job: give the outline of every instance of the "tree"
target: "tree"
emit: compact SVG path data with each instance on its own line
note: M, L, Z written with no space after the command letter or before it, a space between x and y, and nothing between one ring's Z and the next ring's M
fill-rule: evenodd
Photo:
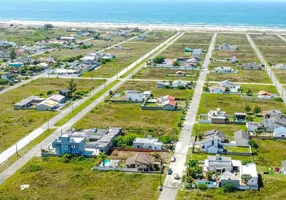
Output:
M206 179L210 181L211 179L212 181L212 177L213 173L210 171L207 171L206 174Z
M110 90L109 93L110 97L111 96L114 94L112 90Z
M52 24L45 24L44 27L44 29L50 29L54 27Z
M107 158L107 155L104 153L102 152L101 151L97 157L98 161L99 159L101 163L103 161ZM104 161L103 163L104 166Z
M158 56L159 57L155 57L153 60L154 63L159 64L163 63L165 61L165 57L163 56Z
M198 166L199 163L198 160L189 160L187 163L187 167L190 168Z
M257 105L256 105L253 110L254 114L257 114L261 112L261 107L260 107Z
M235 190L235 189L231 183L226 183L222 188L223 192L228 193L234 192Z
M203 184L198 184L198 189L203 190L207 190L207 186L204 182Z
M247 103L244 108L244 109L248 114L251 110L251 108Z
M70 90L71 94L73 94L77 89L77 83L73 80L75 79L71 79L69 83L67 88Z
M248 143L251 147L255 149L259 148L258 144L253 140L250 140Z
M12 60L16 59L17 55L15 49L12 49L10 53L10 59Z
M247 96L252 96L252 92L249 88L246 93Z

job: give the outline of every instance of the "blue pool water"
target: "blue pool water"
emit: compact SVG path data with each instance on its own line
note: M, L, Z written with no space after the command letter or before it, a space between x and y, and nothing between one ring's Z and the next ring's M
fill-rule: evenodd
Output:
M207 184L216 185L216 182L210 181L197 181L197 184Z
M106 167L108 167L110 165L111 161L109 160L104 160L103 162L103 166Z

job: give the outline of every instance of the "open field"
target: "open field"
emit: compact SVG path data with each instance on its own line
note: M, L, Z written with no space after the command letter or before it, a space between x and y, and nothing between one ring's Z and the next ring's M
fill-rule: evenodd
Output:
M211 39L213 35L213 33L187 33L179 39L177 41L175 44L177 43L181 43L187 45L189 44L194 45L209 45L211 41ZM190 46L185 46L190 48L194 48L196 47Z
M148 110L141 110L141 104L129 103L103 103L94 109L82 119L77 123L75 124L75 128L81 129L82 128L93 128L122 127L124 131L146 135L151 134L154 136L167 135L172 132L173 129L178 129L178 123L180 118L181 112L179 111Z
M218 94L203 94L201 100L199 109L198 114L207 113L211 110L216 110L214 109L219 108L223 111L226 111L228 115L229 114L233 114L235 112L245 112L244 108L247 103L252 109L257 105L262 108L261 109L261 110L278 109L285 113L286 110L283 102L280 102L272 100L250 100L242 99L240 95L222 94L224 95Z
M67 32L63 29L56 28L48 30L44 29L1 29L0 34L0 40L6 40L18 43L22 45L26 45L28 44L33 45L33 43L39 41L49 39L53 39L59 36L67 36L71 34Z
M155 68L145 67L147 68L142 68L139 72L134 75L133 74L133 78L145 79L164 80L177 80L196 81L198 78L200 72L199 71L183 70L179 70L185 72L187 76L184 76L180 77L168 75L169 74L173 74L177 72L176 70L160 68Z
M286 46L286 42L282 41L280 38L275 35L253 35L252 33L251 37L254 41L257 46Z
M158 43L144 43L135 41L131 41L129 42L122 45L122 46L126 48L133 48L130 50L112 50L106 51L106 53L110 53L116 56L116 58L112 60L112 61L105 64L101 65L101 67L93 71L84 73L83 77L111 77L119 72L131 64L150 51L160 44Z
M220 45L224 43L235 45L244 45L249 46L249 42L248 42L245 34L234 34L220 33L217 35L216 44L216 45Z
M232 73L219 74L213 73L208 73L207 77L207 81L220 81L229 80L235 82L243 82L262 83L272 83L270 79L265 70L250 70L238 69L238 74ZM212 64L209 66L209 70L214 70L214 68L221 66L227 66L232 67L235 71L237 68L236 69L235 65L229 64L222 64L214 63L216 64Z
M286 84L286 77L285 79L286 75L286 70L273 70L274 73L277 78L281 84Z
M273 65L279 64L281 63L285 64L286 62L286 46L258 46L258 47L260 50L265 59L270 66ZM286 44L286 42L285 42L281 40L281 44L284 43Z
M276 166L280 167L281 165L281 161L285 160L286 158L286 141L284 140L278 141L280 140L261 140L255 139L254 141L258 144L259 148L257 150L253 150L254 153L258 153L253 156L254 157L254 161L257 165L262 166L267 170L269 166L270 167L274 168Z
M28 84L20 87L4 94L0 96L0 151L5 149L30 132L57 114L57 112L50 112L30 110L14 110L14 103L32 95L39 95L46 96L47 91L51 91L57 94L59 89L67 88L69 80L67 79L45 79L39 79ZM77 91L86 91L88 92L103 83L105 81L99 80L74 80L77 84Z
M60 158L50 158L46 159L38 158L34 158L3 184L0 187L0 192L1 200L16 199L44 199L48 200L61 199L73 200L74 199L93 199L116 200L126 199L127 200L134 200L157 199L158 195L159 175L151 175L132 173L91 171L90 169L94 166L97 161L93 159L73 159L68 163L63 163ZM28 184L31 186L27 189L22 191L18 188L23 184Z
M184 90L176 89L157 88L156 87L156 82L147 82L131 81L127 81L119 90L120 92L124 92L124 90L137 90L142 92L147 91L152 91L152 93L154 97L158 97L166 95L170 95L175 97L178 98L187 98L191 99L193 95L194 91L189 89Z

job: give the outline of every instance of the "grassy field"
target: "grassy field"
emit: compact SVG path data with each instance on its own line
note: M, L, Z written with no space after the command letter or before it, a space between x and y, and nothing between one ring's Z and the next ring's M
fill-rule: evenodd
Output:
M145 135L151 134L154 136L167 135L172 132L173 128L178 129L178 125L177 124L180 118L181 112L177 111L157 111L141 110L141 104L126 103L104 103L95 108L76 124L74 128L93 128L122 127L126 131L133 133L137 133Z
M261 46L286 46L286 43L280 39L280 38L275 35L260 35L262 34L258 35L253 34L249 36L251 36L251 37L254 41L256 45Z
M1 29L0 34L0 40L5 40L12 41L18 43L22 45L26 45L28 44L33 45L33 43L39 41L49 39L54 39L59 36L67 36L71 33L67 33L64 29L55 28L57 29L52 29L48 30L44 29Z
M152 93L154 97L158 97L166 95L170 95L175 97L178 98L185 98L189 97L189 99L191 99L193 95L194 91L192 90L187 89L185 90L175 89L157 88L156 87L157 83L156 82L152 82L128 81L119 89L120 92L124 92L124 90L137 90L142 92L147 91L152 91Z
M254 161L257 165L265 167L266 169L269 167L281 166L281 161L285 160L286 156L286 141L284 140L285 141L263 140L259 140L255 139L255 142L258 144L259 148L253 152L258 154L254 156Z
M207 81L220 81L229 80L235 82L262 83L272 83L266 71L262 70L250 70L238 69L238 72L237 74L232 73L220 74L212 73L208 73L207 77ZM232 67L235 71L237 68L234 66L236 65L228 64L222 64L214 63L209 66L209 70L214 70L215 67L223 66L227 66Z
M285 80L286 74L286 70L273 70L274 73L277 78L281 84L286 84L286 78Z
M43 199L47 200L62 199L72 200L75 199L84 199L125 200L134 200L157 199L158 197L159 175L150 175L133 173L113 172L103 172L89 170L94 166L96 161L92 159L72 160L68 163L64 163L58 158L49 158L48 160L44 160L41 158L34 158L3 184L0 187L0 194L1 200L19 199ZM28 184L31 186L27 189L22 191L18 188L23 184Z
M148 68L142 68L139 72L134 75L133 74L133 78L145 79L164 80L178 80L178 79L182 80L191 81L195 81L197 80L199 75L199 71L191 71L181 70L179 71L184 71L188 76L179 77L175 76L171 76L167 74L172 74L176 73L176 70L160 68L152 68L146 67Z
M29 133L42 124L57 114L57 112L44 112L32 110L14 110L14 104L19 101L23 99L32 95L38 95L42 94L45 96L48 91L54 91L56 94L59 89L67 88L69 80L67 79L48 79L39 79L28 84L8 92L0 96L0 151L2 151ZM104 82L101 80L76 80L77 86L78 91L84 90L89 92Z
M160 44L158 43L144 43L135 41L131 41L121 46L128 48L133 48L130 50L110 50L106 53L110 53L116 56L116 58L112 60L112 61L102 65L101 67L96 70L89 72L84 73L83 77L111 77L119 72L131 64L150 51L154 48Z
M232 114L235 112L245 112L244 109L245 105L247 104L253 109L256 105L260 106L262 110L277 109L282 110L280 111L285 112L286 110L283 102L272 101L266 100L261 100L257 101L251 100L242 99L240 95L232 95L224 94L226 95L216 94L203 94L201 100L198 114L204 113L208 113L210 109L211 110L216 110L214 109L219 108L222 110L227 112L227 114Z

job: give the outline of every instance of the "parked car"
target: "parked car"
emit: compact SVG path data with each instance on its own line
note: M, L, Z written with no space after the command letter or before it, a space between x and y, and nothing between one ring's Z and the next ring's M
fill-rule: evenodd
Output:
M168 175L172 175L173 171L170 167L168 170Z
M178 173L177 172L174 176L174 179L179 180L180 180L180 177Z
M175 156L172 156L171 158L171 162L175 162L176 160Z

